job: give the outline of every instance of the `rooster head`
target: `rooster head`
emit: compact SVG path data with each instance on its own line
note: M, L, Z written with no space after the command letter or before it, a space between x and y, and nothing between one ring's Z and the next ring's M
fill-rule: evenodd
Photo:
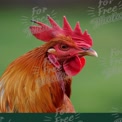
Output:
M91 48L92 46L92 42L93 42L90 36L86 30L84 33L81 30L79 22L77 22L75 27L74 30L71 27L65 16L64 15L63 21L63 25L62 29L49 15L48 18L48 19L52 27L49 26L41 22L36 21L32 20L32 22L33 22L39 25L40 26L30 26L30 29L32 33L37 39L47 42L45 45L46 49L47 56L50 61L56 68L61 68L62 66L64 70L67 75L72 76L73 76L79 73L84 66L85 64L85 60L84 56L86 55L91 56L96 56L97 58L97 53Z

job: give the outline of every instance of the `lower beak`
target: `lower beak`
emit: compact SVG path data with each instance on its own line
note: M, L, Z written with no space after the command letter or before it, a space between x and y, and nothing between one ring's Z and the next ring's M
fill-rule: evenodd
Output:
M89 56L93 56L98 57L98 55L96 51L91 48L90 49L81 51L80 53L79 51L79 56L85 56L85 55Z

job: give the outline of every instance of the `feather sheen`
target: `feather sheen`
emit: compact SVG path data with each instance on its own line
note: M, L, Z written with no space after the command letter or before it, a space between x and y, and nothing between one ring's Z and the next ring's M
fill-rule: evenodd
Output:
M70 96L70 90L71 80L64 72L58 71L57 70L49 61L46 56L46 50L45 46L43 46L35 49L18 58L10 64L0 79L0 112L55 112L58 110L64 112L74 112L74 109L71 103L69 98ZM68 89L66 83L67 84L68 82L69 86ZM70 111L68 107L68 106L70 106ZM65 88L67 88L67 89L66 91Z

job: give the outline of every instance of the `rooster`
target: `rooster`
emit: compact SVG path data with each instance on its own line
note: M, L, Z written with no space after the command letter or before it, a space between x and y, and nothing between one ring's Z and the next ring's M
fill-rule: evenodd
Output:
M71 90L72 76L76 75L81 71L85 64L85 60L84 56L86 55L93 56L97 56L97 54L92 48L91 50L92 44L92 40L90 36L86 30L84 33L81 30L79 22L76 23L74 30L71 27L65 16L64 15L63 21L63 25L62 29L49 15L48 19L51 25L51 27L41 22L31 20L39 26L30 26L30 31L37 39L42 40L46 42L45 44L30 51L18 58L9 65L4 73L0 79L0 112L28 112L41 112L45 113L50 112L48 113L61 112L76 112L70 100Z

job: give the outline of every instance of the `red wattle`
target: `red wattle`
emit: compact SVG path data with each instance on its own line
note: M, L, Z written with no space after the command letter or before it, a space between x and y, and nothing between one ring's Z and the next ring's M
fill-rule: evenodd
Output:
M76 75L81 71L85 64L85 58L84 57L80 58L78 56L74 56L76 57L73 57L67 60L63 65L63 67L67 75L71 76L75 76Z

